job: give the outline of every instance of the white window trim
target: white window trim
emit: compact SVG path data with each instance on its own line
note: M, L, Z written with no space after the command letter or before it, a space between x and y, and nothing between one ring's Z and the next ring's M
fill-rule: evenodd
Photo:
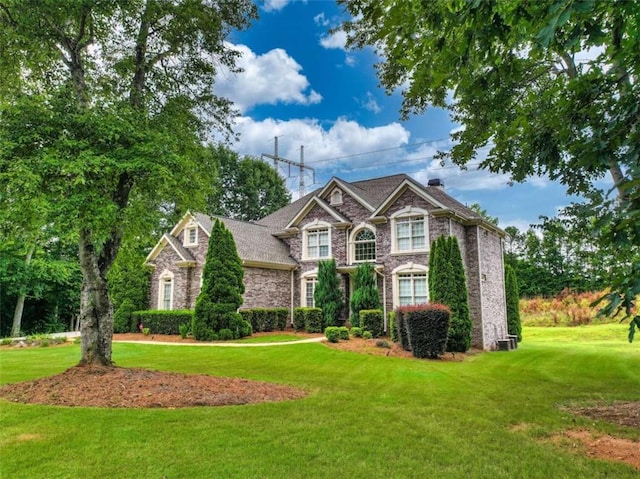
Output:
M174 301L175 281L174 274L168 270L164 270L160 276L158 282L158 310L164 310L164 287L166 282L170 281L171 286L170 299L170 305L169 310L173 310Z
M307 282L312 281L317 282L318 269L314 269L305 273L300 277L300 305L303 307L311 307L307 303L306 290L306 286Z
M309 223L302 228L302 261L332 259L332 229L330 223L315 219L313 222ZM308 256L308 231L321 230L326 229L328 233L328 255L325 257L312 257Z
M348 264L356 264L370 262L374 262L377 258L377 244L378 236L376 230L371 224L362 223L355 227L349 237L349 259ZM364 229L368 229L374 234L375 238L375 249L376 257L372 260L362 260L356 261L356 255L355 248L356 242L355 240L358 233L359 233Z
M425 253L429 252L430 245L429 232L429 215L428 211L423 209L409 206L401 209L391 215L391 253L400 255L405 254ZM397 227L397 220L414 217L423 216L424 225L425 243L424 248L401 250L398 249Z
M186 247L193 246L197 246L198 244L198 228L197 224L193 223L189 223L184 229L184 238L183 245ZM195 239L192 243L190 240L190 231L192 231L195 230Z
M399 277L402 275L415 273L422 274L426 274L426 278L427 282L426 287L426 292L427 302L429 301L428 272L428 266L423 265L410 262L396 267L392 272L392 281L393 303L393 307L394 309L400 306L399 289Z

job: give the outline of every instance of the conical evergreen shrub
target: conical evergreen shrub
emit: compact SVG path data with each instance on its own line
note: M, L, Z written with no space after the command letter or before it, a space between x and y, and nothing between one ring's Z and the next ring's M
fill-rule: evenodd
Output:
M505 265L505 282L506 304L508 334L517 336L518 342L522 341L522 330L519 312L519 291L516 272L510 265Z
M250 326L237 311L243 302L242 295L245 289L243 278L244 274L233 237L220 220L216 219L209 240L206 260L202 274L202 289L196 301L192 330L195 338L199 340L214 340L221 330L230 330L234 339L250 333Z
M318 265L318 273L317 282L314 293L314 300L315 306L322 309L323 317L323 325L322 330L328 326L336 326L339 314L343 304L342 297L342 293L339 287L339 279L336 269L336 264L334 259L328 260L321 260Z
M380 308L380 300L375 273L374 267L372 263L362 263L357 266L354 276L353 292L350 300L351 316L350 321L352 327L361 327L360 314L360 310L371 310Z

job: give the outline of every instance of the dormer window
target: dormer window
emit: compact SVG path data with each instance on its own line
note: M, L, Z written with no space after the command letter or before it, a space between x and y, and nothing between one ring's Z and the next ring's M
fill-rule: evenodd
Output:
M343 203L342 192L339 188L335 188L332 192L330 198L330 205L342 205Z
M183 241L184 246L196 246L198 243L198 229L197 225L191 225L185 228L184 235L184 243Z

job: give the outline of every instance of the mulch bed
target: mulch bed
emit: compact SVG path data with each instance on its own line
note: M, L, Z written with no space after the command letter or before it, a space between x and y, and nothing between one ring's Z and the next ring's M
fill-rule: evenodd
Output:
M75 366L60 374L31 381L11 384L0 387L0 397L13 402L66 406L121 408L177 408L182 407L238 405L299 399L308 395L305 391L287 386L235 378L216 377L199 374L184 374L133 368L86 366Z

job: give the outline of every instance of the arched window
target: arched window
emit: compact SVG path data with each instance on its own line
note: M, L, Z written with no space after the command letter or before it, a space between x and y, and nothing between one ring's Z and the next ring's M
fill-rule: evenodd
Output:
M174 276L172 272L165 270L162 274L159 279L158 296L158 309L163 310L169 310L173 309L173 298L174 280Z
M357 232L354 238L354 258L356 262L375 261L376 257L376 236L374 232L366 227Z
M302 260L313 260L331 258L331 224L321 221L316 220L303 227L303 243Z
M393 303L394 307L411 305L424 304L428 302L428 266L412 263L399 266L392 271L394 300Z

